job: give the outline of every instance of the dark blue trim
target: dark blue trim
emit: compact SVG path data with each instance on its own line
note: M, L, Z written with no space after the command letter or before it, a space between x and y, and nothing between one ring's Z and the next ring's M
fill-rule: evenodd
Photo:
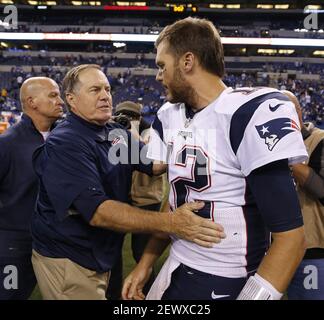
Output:
M236 154L239 147L243 138L245 130L252 117L257 109L261 104L267 100L272 99L277 99L283 101L290 101L288 97L283 94L279 92L274 92L270 93L267 93L250 100L241 106L233 115L231 120L230 129L230 140L233 151Z
M320 172L322 168L322 154L324 154L324 139L322 140L321 140L313 151L309 158L308 166L312 169L313 169L316 174L320 176ZM317 199L322 205L324 205L324 197L322 197Z
M235 300L241 291L247 281L247 277L233 278L223 277L203 272L192 268L181 263L172 273L170 285L162 295L161 300L189 300L193 301L208 300L213 300L212 295L220 295L219 300Z
M246 179L249 188L253 195L265 225L272 232L284 232L303 226L303 219L296 191L290 172L287 159L277 161L273 162L252 171Z
M197 114L205 108L199 109L201 110L193 111L193 110L189 105L185 105L185 114L187 119L191 119Z
M266 227L264 223L263 218L256 204L251 204L242 206L242 208L246 225L246 264L246 272L249 274L257 269L269 247L270 243L270 234Z
M159 135L161 140L164 141L163 138L163 129L162 124L159 118L157 117L159 116L156 116L152 124L152 128L157 131Z

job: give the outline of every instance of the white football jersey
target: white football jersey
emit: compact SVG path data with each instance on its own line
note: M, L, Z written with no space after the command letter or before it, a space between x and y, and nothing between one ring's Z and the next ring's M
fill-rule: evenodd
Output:
M256 269L269 245L269 233L256 206L248 202L246 177L255 169L277 160L288 159L290 164L303 162L308 156L302 139L298 117L293 103L277 90L268 88L240 88L235 90L227 87L215 101L194 115L192 119L188 118L185 105L167 103L161 107L153 124L148 151L148 157L155 160L161 160L168 163L168 176L170 187L169 201L172 210L187 202L198 200L205 201L205 207L197 213L222 225L227 236L220 244L216 244L211 248L204 248L193 243L174 237L170 253L177 259L188 266L201 271L225 277L244 277L249 272Z

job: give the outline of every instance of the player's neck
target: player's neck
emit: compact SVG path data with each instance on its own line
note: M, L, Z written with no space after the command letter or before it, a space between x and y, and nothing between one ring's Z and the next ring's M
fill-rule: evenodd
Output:
M55 119L46 117L44 117L35 113L29 112L31 113L25 113L31 118L34 125L36 129L40 132L45 132L50 131L50 129L52 125L55 121Z
M191 104L193 111L197 111L204 108L217 99L220 95L227 87L219 77L212 75L208 73L204 73L194 81L196 82L192 85L195 91L195 103Z

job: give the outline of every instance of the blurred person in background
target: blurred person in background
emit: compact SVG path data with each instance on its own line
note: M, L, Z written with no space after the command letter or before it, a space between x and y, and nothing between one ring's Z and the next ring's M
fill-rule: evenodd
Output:
M34 77L26 80L22 85L20 91L20 98L23 114L20 122L10 128L4 133L0 135L0 300L21 300L28 299L36 284L36 280L31 263L32 245L32 240L30 232L30 222L34 209L39 186L38 180L32 166L32 153L43 143L49 134L53 123L63 115L63 103L57 83L50 78L42 77ZM14 266L15 277L11 279L11 285L5 285L5 279L11 275L3 272L7 266Z
M309 155L309 159L303 163L295 164L291 166L292 173L294 178L297 183L297 190L304 221L305 232L307 249L302 261L297 270L288 288L288 298L292 300L324 300L324 130L317 128L310 122L303 123L302 110L297 98L290 91L282 91L294 104L299 117L303 139Z
M163 189L163 183L164 175L150 177L146 174L136 171L132 174L132 183L130 196L132 205L146 210L155 211L159 211L164 194ZM127 128L130 124L133 129L140 135L142 140L147 143L149 139L150 124L145 121L141 115L142 105L131 101L123 101L116 106L115 115L115 119L119 119ZM113 300L117 300L121 298L121 294L123 277L123 270L122 253L112 270L110 281L107 293L109 298ZM138 263L143 253L151 234L136 233L132 233L131 238L131 247L134 260ZM155 275L153 271L143 290L146 295L154 280ZM129 125L126 123L128 119Z

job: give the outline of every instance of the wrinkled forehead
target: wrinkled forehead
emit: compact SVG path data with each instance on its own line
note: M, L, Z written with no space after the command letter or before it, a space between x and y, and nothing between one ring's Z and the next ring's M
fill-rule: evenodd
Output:
M77 86L82 87L88 88L94 86L98 86L102 87L103 86L108 87L106 86L110 87L109 81L108 80L106 76L101 70L95 68L92 68L84 70L79 74Z

